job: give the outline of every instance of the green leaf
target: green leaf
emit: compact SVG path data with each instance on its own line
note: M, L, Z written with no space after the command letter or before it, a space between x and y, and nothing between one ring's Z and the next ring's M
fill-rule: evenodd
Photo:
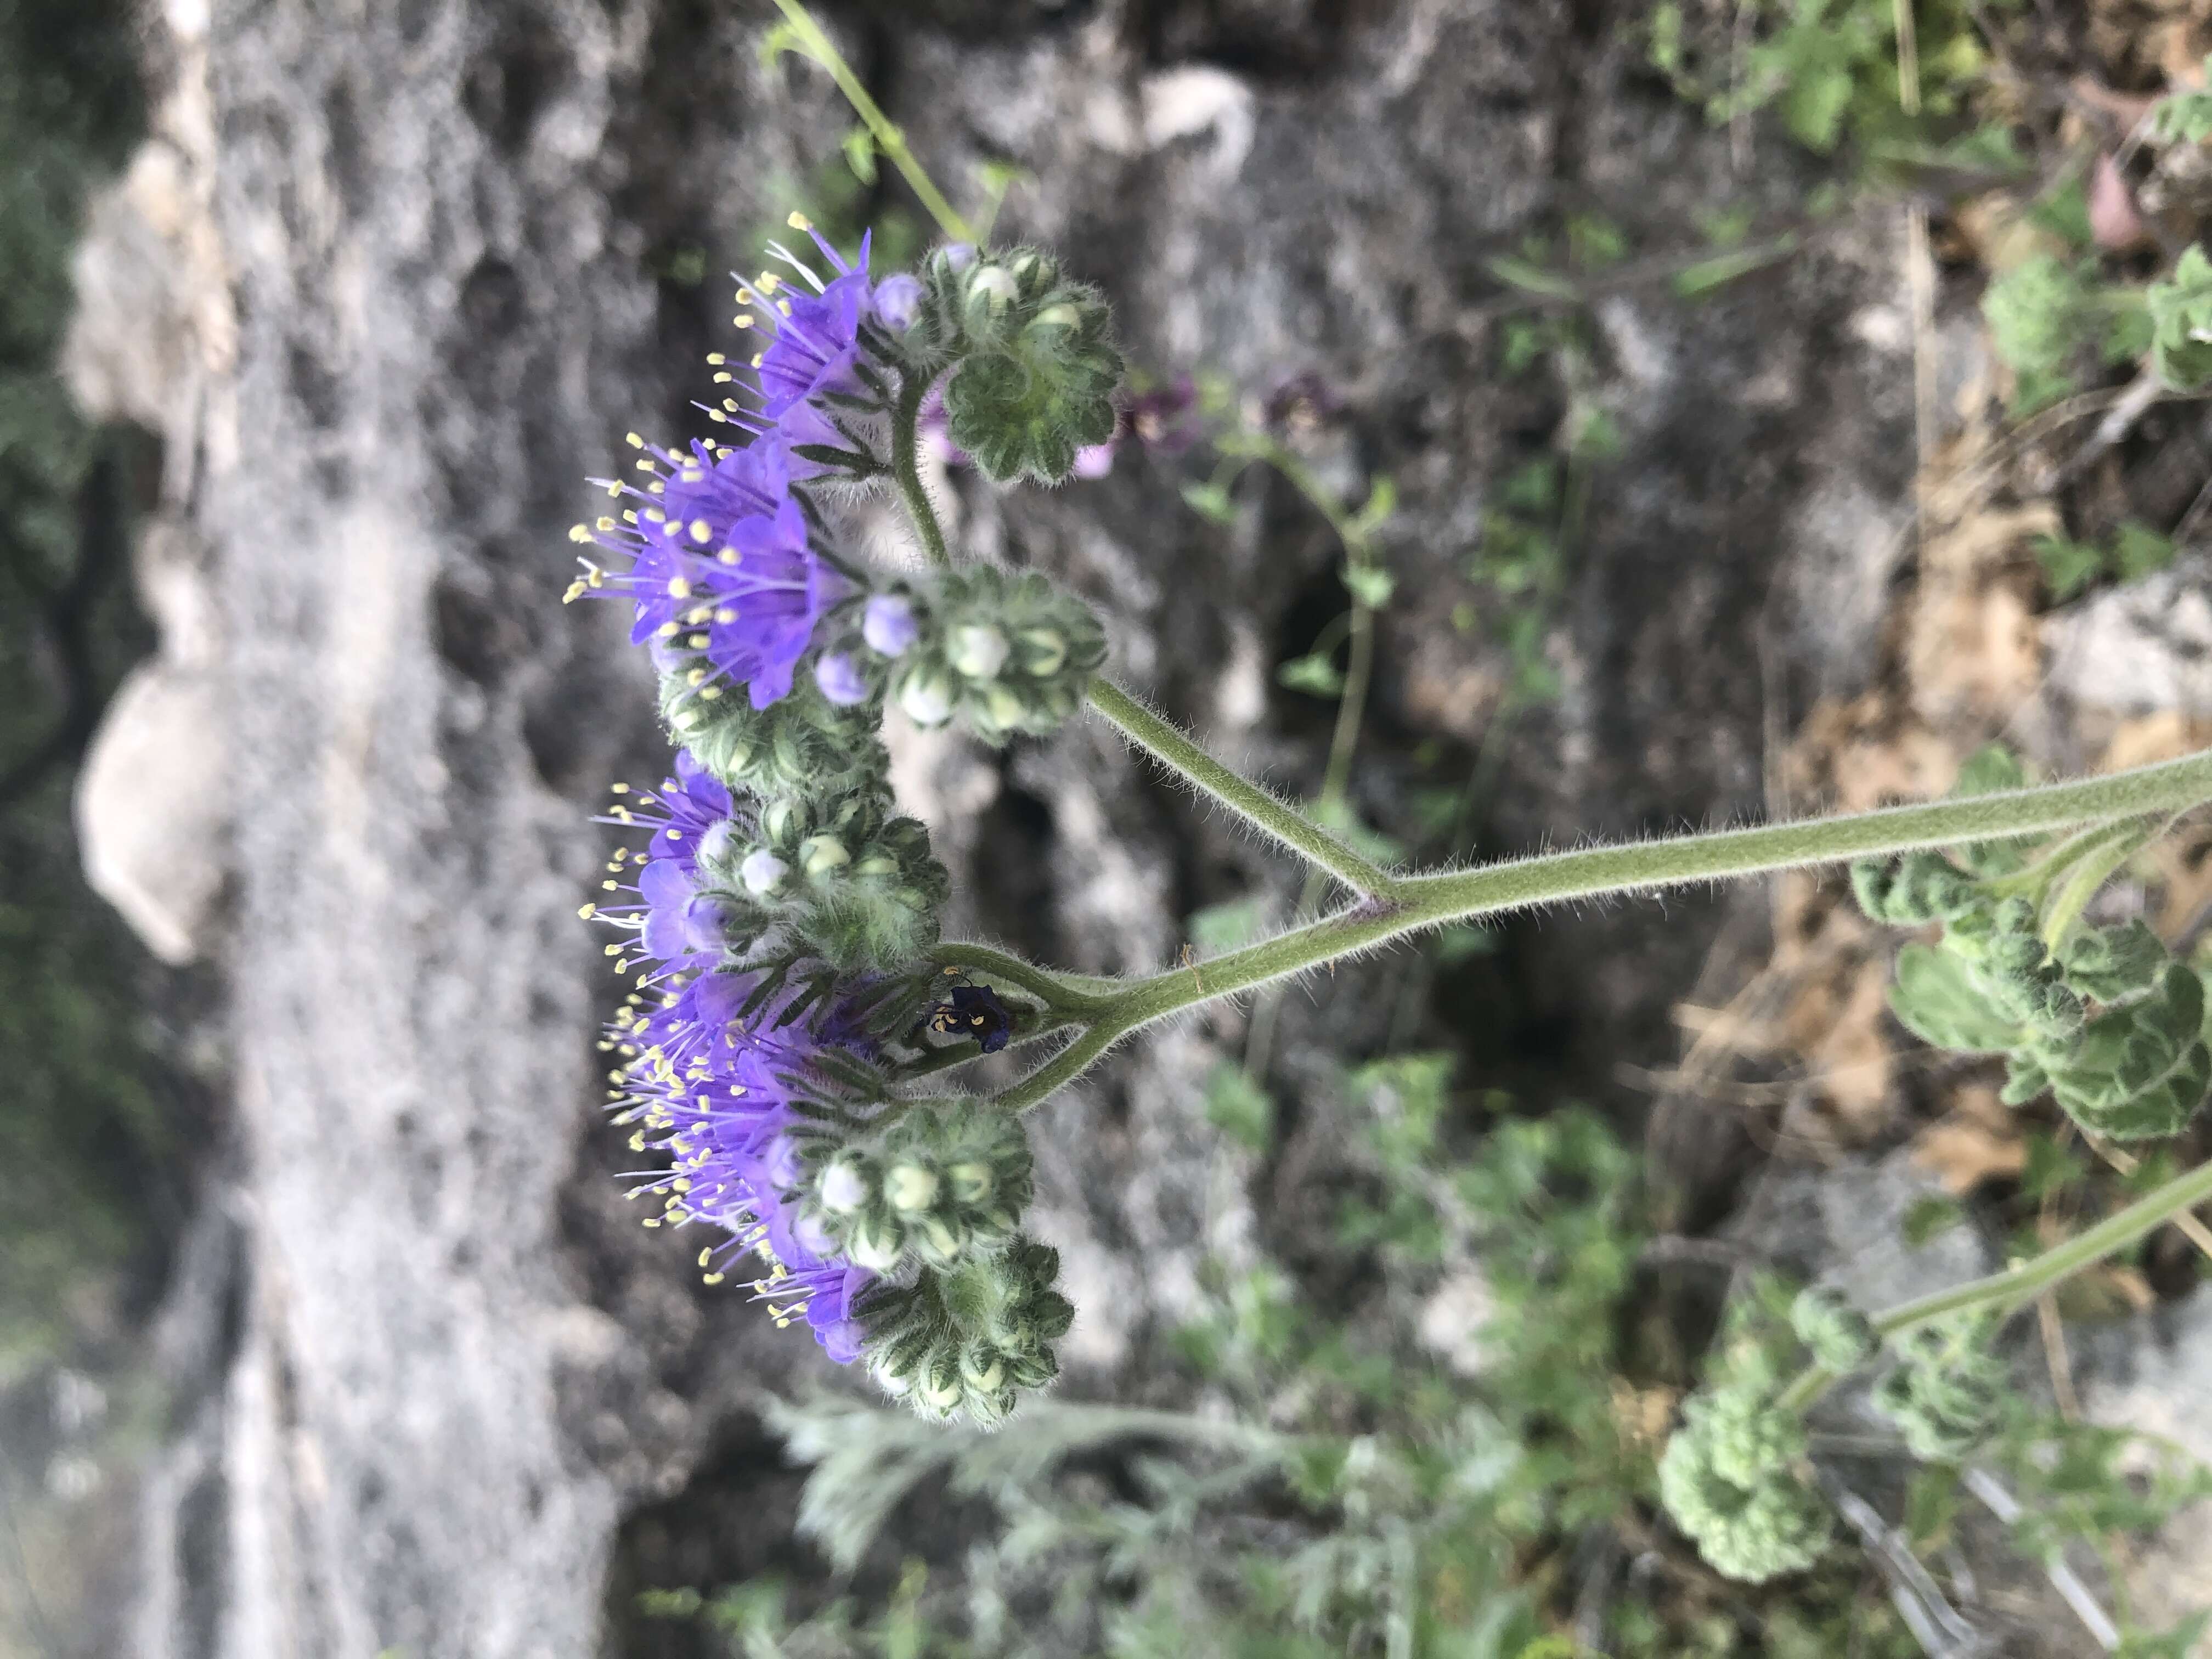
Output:
M1988 994L1972 967L1953 952L1916 943L1906 945L1899 955L1896 982L1889 994L1892 1009L1908 1029L1936 1046L1973 1053L1998 1053L2011 1047L2019 1035L2017 1025L1993 1008Z
M1797 250L1794 237L1759 247L1723 252L1685 268L1673 277L1673 287L1679 298L1696 298L1789 257Z
M1225 526L1235 523L1236 507L1225 489L1211 482L1188 482L1182 483L1181 493L1186 503L1213 524Z
M2050 586L2053 602L2063 604L2075 596L2102 572L2105 557L2098 548L2063 537L2048 535L2039 538L2033 544L2034 553Z
M1196 910L1187 919L1186 927L1190 940L1201 955L1209 956L1238 949L1258 937L1267 921L1269 907L1264 897L1253 896L1221 902Z
M2171 538L2140 521L2131 520L2120 526L2111 556L2111 563L2122 583L2133 581L2167 568L2177 551Z
M1498 944L1498 935L1489 929L1469 924L1455 924L1442 930L1437 937L1436 958L1440 968L1451 969L1477 957L1494 954Z
M1395 589L1395 578L1389 570L1371 564L1348 564L1340 574L1345 585L1360 604L1370 610L1378 610L1387 605Z
M1323 697L1335 697L1342 692L1345 676L1328 653L1313 653L1284 663L1277 671L1278 683L1287 689Z
M849 131L842 141L841 147L850 171L863 185L873 187L878 179L877 149L874 136L866 126L860 126Z
M2181 255L2169 279L2149 286L2144 298L2152 323L2154 365L2164 383L2177 391L2194 391L2212 380L2212 266L2201 246L2192 243Z
M1580 292L1576 283L1567 276L1512 256L1499 255L1487 259L1483 263L1491 274L1509 285L1531 294L1547 298L1574 299Z
M1954 1199L1941 1194L1927 1194L1915 1200L1906 1210L1899 1226L1901 1238L1910 1248L1919 1249L1966 1220L1965 1208Z
M1204 1090L1207 1122L1236 1141L1256 1152L1265 1152L1272 1140L1276 1107L1271 1094L1248 1076L1241 1065L1225 1059L1216 1063Z

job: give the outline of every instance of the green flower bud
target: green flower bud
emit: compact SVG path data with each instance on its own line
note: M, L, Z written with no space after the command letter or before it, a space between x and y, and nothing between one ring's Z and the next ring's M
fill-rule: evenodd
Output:
M881 1274L896 1269L906 1252L903 1232L894 1219L864 1211L844 1237L845 1250L856 1265Z
M1003 634L989 624L962 624L951 629L947 641L947 660L957 672L970 680L994 680L1007 659L1011 647Z
M839 870L851 862L851 853L836 836L817 834L801 842L799 850L801 867L810 878L818 878Z
M1058 673L1068 656L1067 641L1058 630L1049 628L1035 628L1023 630L1016 639L1021 671L1032 678L1048 678Z
M758 896L772 896L781 888L788 867L785 861L766 848L757 848L746 856L740 866L740 880L749 891Z
M834 1216L855 1214L866 1203L874 1186L864 1161L854 1157L841 1157L826 1164L817 1182L817 1199L823 1209Z
M941 726L950 720L953 707L952 686L948 678L924 672L910 672L902 678L896 696L900 708L915 724L926 728Z
M911 1215L927 1209L937 1199L941 1182L935 1172L921 1164L908 1162L896 1164L887 1171L884 1180L884 1194L894 1211L904 1215Z
M969 1161L955 1164L946 1171L955 1201L965 1206L978 1206L988 1199L996 1183L990 1164L977 1161Z
M1807 1287L1792 1302L1790 1313L1792 1329L1822 1368L1837 1376L1844 1376L1869 1362L1880 1346L1870 1321L1836 1291L1820 1287Z

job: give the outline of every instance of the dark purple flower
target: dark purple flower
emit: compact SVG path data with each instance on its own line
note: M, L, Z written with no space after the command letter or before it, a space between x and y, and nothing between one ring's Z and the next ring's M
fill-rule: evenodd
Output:
M1315 371L1307 370L1279 381L1265 402L1265 417L1268 427L1296 434L1309 431L1333 418L1346 407L1341 393Z
M1125 413L1126 429L1149 450L1170 456L1181 454L1204 439L1207 433L1197 388L1190 375L1182 374L1128 398Z

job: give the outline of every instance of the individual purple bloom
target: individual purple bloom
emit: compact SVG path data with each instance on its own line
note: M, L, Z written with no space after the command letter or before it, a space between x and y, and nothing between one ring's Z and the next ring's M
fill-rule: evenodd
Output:
M1074 477L1088 480L1104 477L1112 471L1116 446L1113 440L1104 443L1081 447L1077 451L1073 469Z
M759 357L757 369L764 415L775 421L799 404L860 389L854 368L860 350L860 328L871 309L872 290L867 273L871 236L864 235L856 264L848 265L817 233L813 240L839 274L812 295L781 284L740 287L740 297L753 305L775 337Z
M885 328L902 334L912 328L919 317L924 290L919 279L910 274L900 273L887 277L875 286L873 295L874 314Z
M1202 441L1206 433L1197 388L1190 375L1183 374L1129 398L1125 416L1127 430L1149 450L1166 455L1179 455Z
M817 662L814 672L817 685L830 703L848 708L864 702L871 694L868 682L850 654L843 652L825 653Z
M1265 401L1265 418L1269 427L1297 433L1310 430L1338 415L1346 407L1341 394L1317 373L1308 369L1280 381Z
M915 642L920 629L910 601L898 594L877 594L867 601L863 611L862 636L869 647L884 656L896 658L903 654Z
M618 793L616 805L601 821L652 831L647 854L633 861L627 849L617 858L615 890L633 894L637 902L592 907L600 919L635 931L639 951L654 965L643 979L648 983L680 970L713 966L723 950L730 915L726 906L700 891L700 860L719 861L737 832L728 788L701 769L687 750L678 751L675 775L665 780L659 792ZM639 962L632 957L623 963L625 969Z
M585 538L631 559L629 569L614 574L593 569L573 592L597 592L631 598L635 609L632 642L653 641L657 665L680 665L684 653L702 654L721 674L748 687L754 708L764 708L788 693L797 662L810 646L817 623L850 585L810 547L806 517L791 492L791 463L783 434L765 432L744 449L721 448L697 441L683 454L642 445L658 481L647 491L617 484L614 491L642 503L617 520L605 517Z

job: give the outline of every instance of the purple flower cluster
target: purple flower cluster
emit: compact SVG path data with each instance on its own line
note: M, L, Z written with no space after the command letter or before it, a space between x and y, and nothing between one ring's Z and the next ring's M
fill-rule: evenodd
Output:
M826 280L780 245L774 251L799 274L804 288L765 275L738 290L750 311L740 323L763 327L769 339L751 363L758 376L758 408L746 409L732 398L706 413L744 434L738 445L695 440L685 451L665 449L630 434L645 481L596 480L622 507L570 532L623 562L611 569L589 561L566 597L623 596L634 602L633 642L649 645L664 670L702 657L708 668L693 681L694 694L709 702L723 695L723 681L746 688L753 708L763 708L786 696L824 617L855 590L813 543L813 527L796 487L833 469L799 452L817 446L851 452L855 443L839 417L879 405L884 385L868 362L867 325L898 331L912 324L921 293L915 278L901 275L871 283L868 238L852 264L817 234L813 240L836 274Z
M665 1156L669 1167L641 1174L635 1191L659 1195L662 1208L647 1226L704 1224L723 1236L699 1253L709 1283L720 1283L737 1258L755 1252L763 1270L752 1286L781 1327L802 1316L825 1351L841 1364L858 1357L862 1333L854 1304L874 1277L845 1260L830 1238L800 1216L791 1197L800 1178L794 1092L814 1058L830 1048L865 1054L866 1043L829 999L800 1005L801 994L790 984L767 989L760 975L726 970L722 949L723 899L711 890L742 828L730 791L679 750L676 772L656 793L618 794L611 821L651 832L643 855L617 854L607 885L635 901L586 908L631 933L619 968L640 970L638 987L608 1029L605 1047L618 1057L611 1090L620 1123L634 1126L631 1149Z

